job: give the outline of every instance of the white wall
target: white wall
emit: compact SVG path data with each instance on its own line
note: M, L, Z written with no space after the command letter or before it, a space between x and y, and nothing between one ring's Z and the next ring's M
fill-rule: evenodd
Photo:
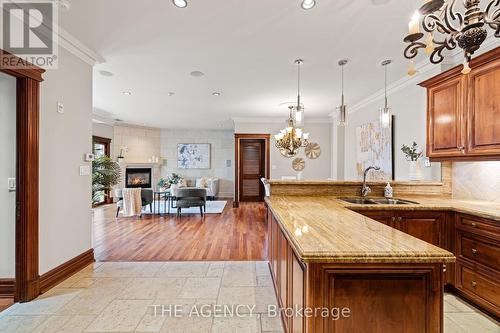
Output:
M215 177L219 178L219 197L232 197L234 193L234 131L230 130L197 130L175 129L163 129L161 132L161 156L167 158L162 168L162 176L165 177L169 174L173 173L177 173L183 177L190 178L195 178L204 176L209 177ZM177 169L177 143L211 143L211 169ZM229 160L230 166L226 165Z
M426 90L419 86L411 85L393 93L388 97L389 105L395 118L394 124L395 132L394 142L395 176L395 180L408 180L408 173L409 168L408 163L400 149L403 144L410 144L415 140L425 153L426 141ZM379 118L379 108L383 106L383 100L378 100L350 114L349 113L348 124L345 130L345 180L352 180L359 179L356 172L356 127ZM422 164L422 170L424 174L424 179L429 180L441 180L440 167L440 163L432 163L432 168L425 168Z
M15 202L16 196L15 192L9 192L7 186L7 178L16 178L16 79L6 74L0 73L0 153L2 157L0 161L0 251L1 255L0 268L0 278L15 278Z
M110 125L92 122L92 135L110 139L114 139L114 127Z
M41 85L40 130L40 160L39 227L40 275L92 248L91 239L92 230L91 207L91 175L79 176L79 166L90 166L89 162L84 162L84 154L91 151L92 121L92 67L61 47L59 53L59 69L46 71ZM65 114L56 113L57 101L64 103Z
M305 157L304 149L300 149L298 156L304 158L306 165L302 175L302 179L326 179L332 176L332 153L331 142L332 128L331 123L326 122L322 123L306 123L303 130L310 133L310 141L318 143L323 151L318 159L312 160ZM293 158L287 158L283 157L275 146L275 140L273 135L277 133L285 126L285 121L281 122L258 123L242 122L235 122L235 133L244 134L258 133L261 134L271 134L271 151L270 156L271 172L270 179L279 179L283 176L296 176L297 172L293 170L292 165Z

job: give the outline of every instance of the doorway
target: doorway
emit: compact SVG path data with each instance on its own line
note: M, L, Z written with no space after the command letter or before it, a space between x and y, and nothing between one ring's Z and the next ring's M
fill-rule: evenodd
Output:
M4 307L13 302L14 298L15 270L15 247L16 195L16 114L16 78L0 72L0 153L2 157L0 161L0 176L1 184L8 184L0 187L0 251L1 255L0 266L0 311Z
M96 159L105 156L110 157L111 139L97 136L92 136L92 151ZM95 201L92 206L96 206L111 203L112 199L110 196L109 190L99 190L101 191L96 191L93 197Z
M269 178L269 134L235 134L235 158L236 162L235 173L235 197L234 206L238 207L240 202L260 202L264 201L264 186L260 178Z

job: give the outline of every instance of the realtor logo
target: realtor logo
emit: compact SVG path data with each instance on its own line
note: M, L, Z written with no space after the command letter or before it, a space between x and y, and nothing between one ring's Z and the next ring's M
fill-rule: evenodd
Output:
M57 47L56 40L58 36L57 31L57 9L53 1L49 0L40 1L34 0L19 0L15 1L7 0L0 0L1 16L1 26L2 30L0 48L18 57L17 62L15 57L4 55L1 60L1 66L7 68L12 66L19 67L21 64L19 59L42 68L55 68L57 65Z

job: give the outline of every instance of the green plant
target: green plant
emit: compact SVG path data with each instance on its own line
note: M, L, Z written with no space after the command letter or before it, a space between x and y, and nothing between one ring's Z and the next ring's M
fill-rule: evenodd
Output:
M405 144L402 145L401 150L405 155L405 156L408 161L416 161L421 157L423 153L421 149L419 152L418 145L416 142L414 142L409 146Z
M168 183L171 185L175 184L179 184L182 180L182 177L179 175L175 173L172 173L168 178Z
M95 159L92 163L92 202L97 203L102 196L104 190L104 195L114 186L118 184L120 177L121 171L120 166L109 157L107 156L103 156Z
M163 178L160 178L157 184L159 188L165 188L169 187L170 183L168 182L169 181Z

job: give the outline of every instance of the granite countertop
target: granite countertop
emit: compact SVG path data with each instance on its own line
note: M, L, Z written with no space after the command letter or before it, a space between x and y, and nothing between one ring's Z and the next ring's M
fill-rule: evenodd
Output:
M323 196L272 196L265 199L267 203L297 254L304 262L378 263L443 263L455 261L454 254L364 216L351 210L443 210L454 211L492 219L500 221L500 205L488 202L416 197L407 197L401 198L418 202L418 205L360 205L350 204L335 197Z
M450 199L443 198L421 197L401 196L396 198L416 202L419 204L395 205L357 205L341 201L341 203L344 207L357 210L357 211L366 210L429 210L450 211L467 214L493 220L500 222L500 203L485 201L470 200Z

